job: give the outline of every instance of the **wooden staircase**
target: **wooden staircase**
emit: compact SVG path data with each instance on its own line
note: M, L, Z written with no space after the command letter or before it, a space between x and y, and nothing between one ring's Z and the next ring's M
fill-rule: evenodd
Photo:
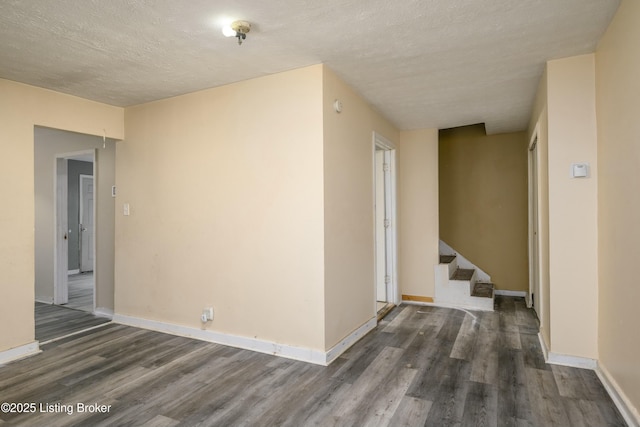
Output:
M444 305L479 310L490 311L494 311L494 286L491 282L478 281L476 269L464 268L459 268L456 255L440 255L440 263L436 268L436 282L435 303Z

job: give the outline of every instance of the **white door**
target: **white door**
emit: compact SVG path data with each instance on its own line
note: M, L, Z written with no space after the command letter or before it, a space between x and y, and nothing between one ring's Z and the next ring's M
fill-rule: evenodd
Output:
M388 302L386 284L387 286L387 242L385 225L386 213L386 209L384 159L384 151L380 149L376 149L375 154L375 219L376 241L376 298L378 302Z
M93 271L94 267L94 185L93 176L87 175L80 175L80 241L80 272L87 272Z

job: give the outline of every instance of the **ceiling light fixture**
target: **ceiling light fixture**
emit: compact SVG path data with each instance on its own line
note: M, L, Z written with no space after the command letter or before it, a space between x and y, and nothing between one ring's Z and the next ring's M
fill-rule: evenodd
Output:
M238 40L238 44L241 45L246 38L246 34L250 31L251 25L248 21L235 21L228 25L223 27L222 32L226 37L236 37Z

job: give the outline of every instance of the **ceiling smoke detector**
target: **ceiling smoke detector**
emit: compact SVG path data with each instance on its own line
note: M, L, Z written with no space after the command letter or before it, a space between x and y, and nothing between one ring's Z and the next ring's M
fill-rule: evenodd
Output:
M230 25L225 26L222 30L223 34L227 37L236 37L240 46L246 38L246 34L250 31L251 27L250 22L240 20L232 22Z

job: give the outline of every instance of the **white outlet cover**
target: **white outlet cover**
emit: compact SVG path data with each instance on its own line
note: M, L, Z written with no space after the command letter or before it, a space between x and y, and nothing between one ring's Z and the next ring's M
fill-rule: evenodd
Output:
M571 166L571 177L574 178L585 178L589 177L589 163L573 163Z

